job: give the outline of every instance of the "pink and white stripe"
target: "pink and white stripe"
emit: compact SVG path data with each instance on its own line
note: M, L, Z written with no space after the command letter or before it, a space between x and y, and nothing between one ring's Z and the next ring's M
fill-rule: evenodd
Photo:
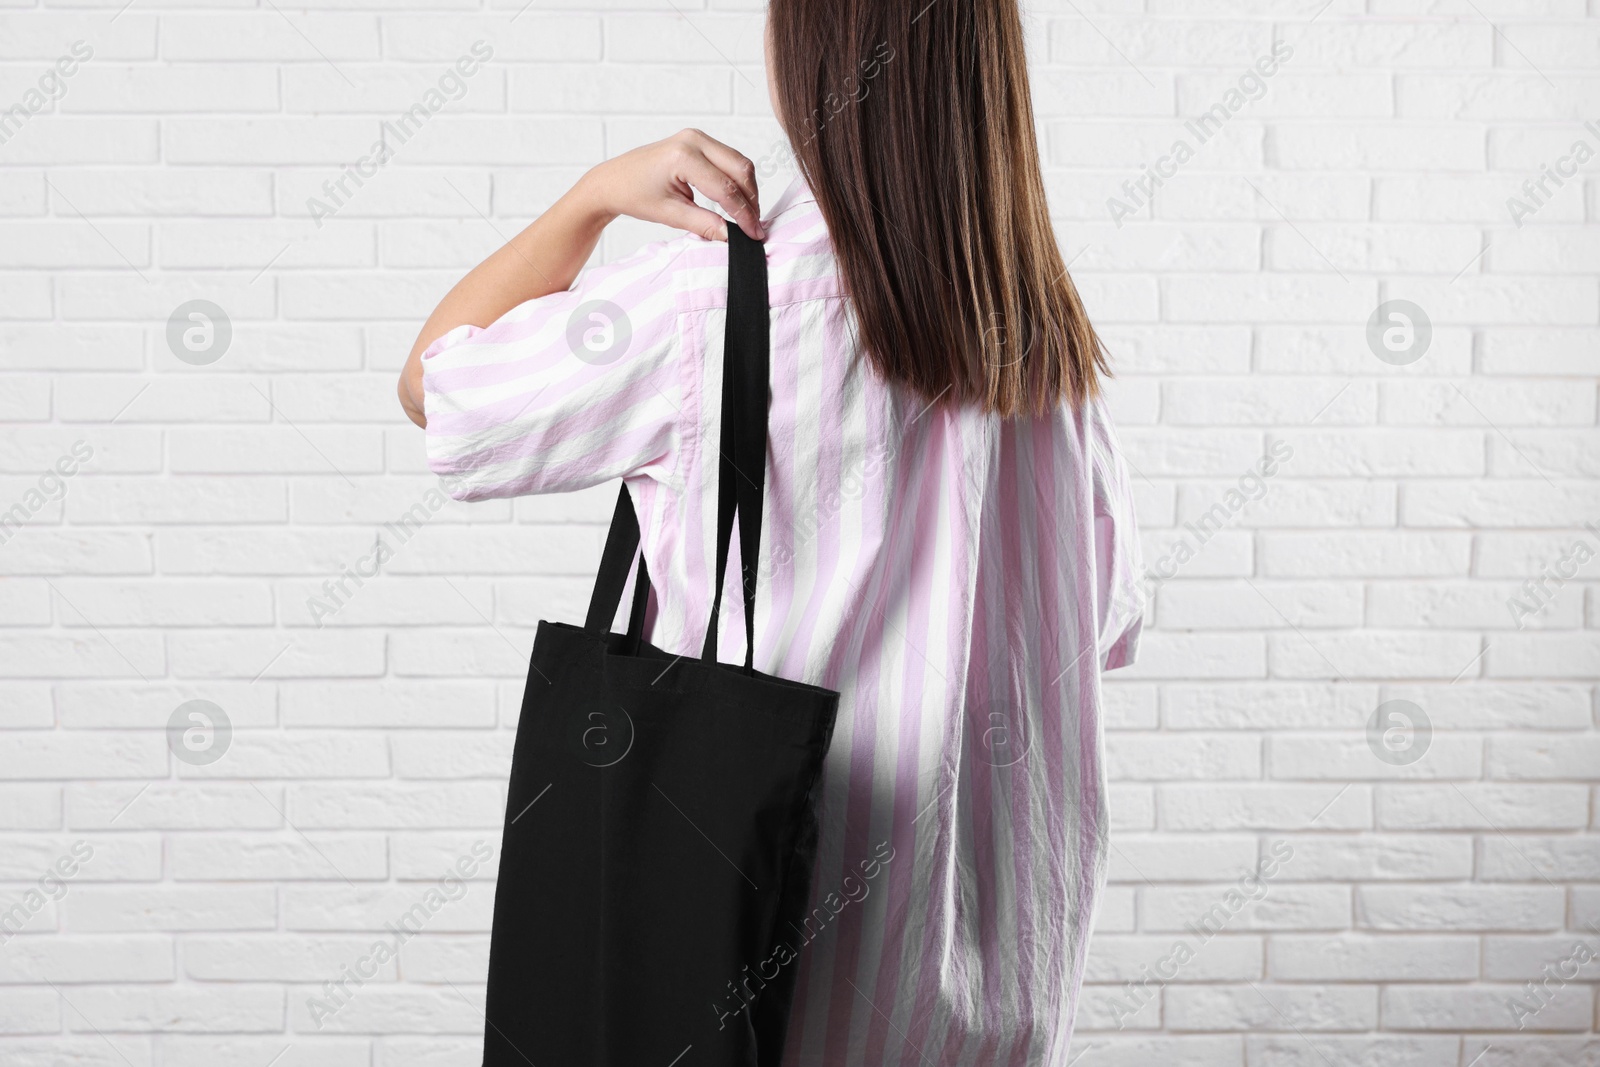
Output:
M973 410L934 406L882 381L860 355L822 216L809 192L797 182L772 211L769 243L773 349L766 516L755 627L759 670L840 690L843 699L825 780L824 825L813 895L818 918L804 952L786 1067L1028 1067L1065 1064L1089 933L1105 870L1106 820L1099 671L1132 662L1141 626L1138 551L1128 478L1102 405L1009 423ZM570 491L625 477L636 502L657 603L646 637L666 650L698 654L709 609L714 554L721 353L726 295L726 246L685 236L586 274L572 291L528 302L488 328L460 327L424 354L429 463L461 499ZM627 309L633 341L617 360L599 365L573 356L566 337L573 310L598 299ZM743 659L742 601L730 579L720 648L725 661ZM892 859L864 878L863 865L893 849Z

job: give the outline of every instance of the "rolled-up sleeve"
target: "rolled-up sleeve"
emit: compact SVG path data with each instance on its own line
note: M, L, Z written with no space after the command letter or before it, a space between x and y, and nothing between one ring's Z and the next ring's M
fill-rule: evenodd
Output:
M673 268L691 237L650 246L619 262L586 272L572 289L520 304L488 327L460 326L435 340L422 354L427 455L430 468L445 480L454 498L466 500L579 490L620 477L647 476L672 485L684 433L682 351Z
M1147 601L1140 585L1143 567L1130 479L1111 424L1101 402L1097 401L1085 406L1090 421L1088 437L1094 496L1095 550L1098 638L1102 669L1109 670L1131 665L1136 660Z

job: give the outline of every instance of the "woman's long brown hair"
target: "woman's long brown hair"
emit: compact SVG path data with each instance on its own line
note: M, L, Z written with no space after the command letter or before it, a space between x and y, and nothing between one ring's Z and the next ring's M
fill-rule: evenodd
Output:
M1107 358L1063 262L1047 210L1034 125L1021 20L1016 0L771 0L769 22L778 114L830 230L846 291L854 303L863 350L882 374L931 400L974 403L1003 416L1044 414L1066 401L1077 404L1096 394Z

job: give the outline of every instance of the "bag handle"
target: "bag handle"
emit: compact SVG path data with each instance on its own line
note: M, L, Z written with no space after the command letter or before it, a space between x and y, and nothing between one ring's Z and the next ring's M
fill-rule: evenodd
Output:
M701 659L715 664L721 600L735 509L738 514L747 647L744 668L753 674L754 629L753 621L760 546L767 437L770 348L770 323L767 266L763 245L729 225L729 294L724 353L719 481L718 554L713 602Z
M759 561L767 437L770 352L770 316L765 246L729 225L729 292L724 352L718 478L718 530L715 584L702 660L715 664L721 600L735 516L739 519L742 579L747 645L744 669L753 674L754 607ZM607 633L616 613L641 536L636 514L625 483L620 490L584 627L602 634ZM640 554L627 636L630 653L640 644L649 585L647 569Z

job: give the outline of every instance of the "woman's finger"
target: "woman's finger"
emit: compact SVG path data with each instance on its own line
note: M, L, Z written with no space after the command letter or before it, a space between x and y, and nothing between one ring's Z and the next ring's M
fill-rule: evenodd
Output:
M720 206L740 227L747 235L756 240L764 240L765 236L754 200L747 196L737 180L717 166L701 152L691 151L686 161L684 177L693 187Z
M694 141L711 162L737 182L759 217L760 203L755 164L735 149L699 131L693 131L696 136Z
M700 207L688 199L670 201L662 210L660 216L656 221L693 233L707 240L727 241L727 221L715 212Z

